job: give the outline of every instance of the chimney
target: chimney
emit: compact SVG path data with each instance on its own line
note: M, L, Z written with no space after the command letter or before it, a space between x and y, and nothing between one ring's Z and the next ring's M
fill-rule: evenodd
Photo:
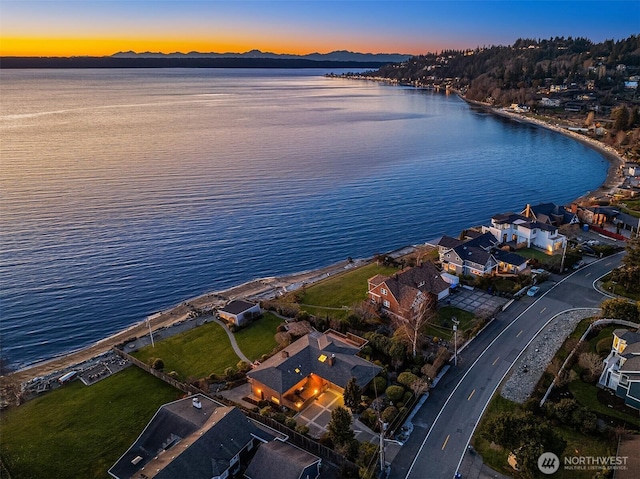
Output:
M289 355L288 351L283 350L282 352L281 350L281 356L284 360L285 359L289 357Z
M328 358L328 362L329 366L333 366L336 360L335 355L336 354L332 354L330 358Z
M531 217L531 209L530 204L527 204L526 207L524 216L528 218Z
M578 206L577 203L573 203L572 202L570 211L575 214L577 213Z

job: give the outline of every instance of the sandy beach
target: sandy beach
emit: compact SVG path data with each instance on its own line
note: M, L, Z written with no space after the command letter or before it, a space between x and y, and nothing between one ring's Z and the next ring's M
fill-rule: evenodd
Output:
M186 319L195 308L202 310L221 307L230 300L241 298L257 301L274 297L280 292L295 290L304 284L310 284L343 271L355 265L366 263L366 259L353 263L345 261L315 270L279 277L272 277L257 279L223 291L208 293L191 299L150 316L148 324L146 318L126 329L85 348L28 367L11 373L7 379L21 383L33 378L47 375L85 361L104 353L128 339L148 334L150 328L156 330ZM595 191L588 192L574 201L583 203L594 197L604 196L621 184L620 165L624 164L624 159L613 149L598 141L570 131L565 128L517 113L494 108L488 105L461 99L488 112L523 122L527 122L566 135L599 151L609 162L608 174L603 184Z

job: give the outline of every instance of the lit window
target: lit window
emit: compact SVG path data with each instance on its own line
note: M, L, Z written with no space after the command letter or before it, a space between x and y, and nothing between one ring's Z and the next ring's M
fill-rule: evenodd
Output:
M318 360L323 363L326 361L327 357L326 355L322 354L318 357Z
M383 295L387 295L387 290L384 288L381 289L381 294Z
M299 367L296 367L294 370L295 372L299 374L300 372L301 371Z
M389 301L385 300L383 302L383 306L387 308L391 305L390 304Z

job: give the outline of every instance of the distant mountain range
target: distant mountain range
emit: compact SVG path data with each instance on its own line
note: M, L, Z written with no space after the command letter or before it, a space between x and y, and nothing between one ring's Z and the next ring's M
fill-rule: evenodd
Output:
M132 51L124 52L119 52L111 56L114 58L152 58L156 59L169 58L181 59L190 58L234 58L267 59L306 60L328 62L362 62L369 63L373 62L386 63L397 63L405 61L413 56L408 54L388 53L360 53L343 50L334 51L329 53L314 53L302 55L284 54L280 54L268 52L263 52L259 50L252 50L244 53L235 53L231 52L221 53L212 52L208 53L197 52L181 53L178 52L169 54L149 52L137 53Z

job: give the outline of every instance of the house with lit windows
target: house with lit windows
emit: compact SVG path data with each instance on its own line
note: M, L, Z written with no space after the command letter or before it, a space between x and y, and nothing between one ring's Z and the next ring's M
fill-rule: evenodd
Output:
M342 394L349 380L353 377L360 388L364 389L382 369L358 355L362 347L367 344L366 340L350 333L344 334L330 329L325 332L313 331L294 342L247 373L252 395L258 401L264 400L299 411L315 400L321 393L330 388Z
M491 225L482 227L484 232L490 232L498 242L503 245L511 245L514 249L525 248L536 248L544 251L548 254L561 254L566 246L567 242L567 238L558 232L558 226L544 222L537 221L520 214L512 213L496 214L491 219Z
M611 352L604 361L602 374L597 385L613 390L616 395L624 399L625 404L636 409L640 409L640 332L624 329L616 329L613 333L613 340Z

